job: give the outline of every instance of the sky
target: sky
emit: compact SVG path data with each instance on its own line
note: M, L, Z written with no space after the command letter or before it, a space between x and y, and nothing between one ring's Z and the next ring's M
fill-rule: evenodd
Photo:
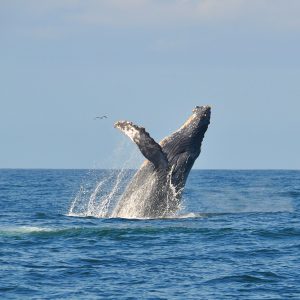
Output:
M122 133L112 127L117 120L129 120L145 128L157 142L179 128L190 115L195 105L212 105L211 123L202 145L202 153L193 167L199 169L300 169L300 1L295 0L44 0L0 0L0 168L119 168L137 146L125 143ZM143 158L139 156L133 159L132 167L137 167ZM106 120L94 120L94 116L108 115Z

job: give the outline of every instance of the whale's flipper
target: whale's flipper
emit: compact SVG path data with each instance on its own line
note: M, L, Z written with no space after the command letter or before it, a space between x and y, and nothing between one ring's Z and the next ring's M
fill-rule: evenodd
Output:
M146 132L145 128L137 126L131 122L125 121L118 121L113 127L117 128L127 135L133 142L135 142L142 153L149 161L153 163L156 168L168 169L168 162L166 154L162 150L161 146L152 138L150 136L148 132Z

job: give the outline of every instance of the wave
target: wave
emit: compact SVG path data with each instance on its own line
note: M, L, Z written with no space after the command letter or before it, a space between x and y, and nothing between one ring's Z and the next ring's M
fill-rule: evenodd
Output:
M164 226L160 223L156 226L144 224L141 226L132 225L128 223L128 226L116 227L118 226L92 227L76 227L54 228L28 226L12 227L0 228L0 236L17 236L30 235L46 237L61 237L59 236L68 237L106 237L114 238L123 236L126 237L132 236L153 237L157 238L158 235L166 235L170 234L174 235L179 234L191 234L214 235L221 235L229 233L235 230L231 228L214 228L214 229L205 227L203 228L199 228L192 226Z
M204 213L188 212L190 213L186 213L170 216L161 217L153 218L130 218L110 217L103 217L91 216L87 216L86 213L68 213L63 216L69 217L86 218L106 219L115 220L129 220L127 221L134 220L162 220L191 219L196 218L194 219L200 218L223 215L230 214L228 213Z
M282 280L282 276L280 276L273 272L256 272L253 274L246 274L226 276L216 278L206 281L206 284L213 284L232 283L236 282L243 283L259 283L279 281Z
M17 227L11 226L13 227L8 227L0 228L0 235L4 235L9 234L7 235L22 234L26 234L38 232L47 232L52 230L50 228L46 228L34 226L15 226Z
M210 227L197 228L192 226L188 227L178 226L152 227L154 226L130 227L131 226L123 228L109 227L77 227L54 229L39 229L38 231L24 232L23 233L46 236L72 236L109 237L111 238L124 236L128 237L133 236L154 237L166 235L187 234L200 234L203 236L225 237L226 235L230 235L242 232L248 235L260 235L260 232L249 230L228 227L220 228L208 228ZM269 231L265 231L264 234L267 237L287 238L289 236L299 236L299 230L287 230L275 232Z

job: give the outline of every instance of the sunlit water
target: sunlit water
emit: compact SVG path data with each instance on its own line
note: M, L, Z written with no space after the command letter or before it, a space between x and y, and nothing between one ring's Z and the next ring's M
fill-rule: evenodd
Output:
M182 208L177 217L153 220L130 220L105 217L122 193L126 181L133 173L125 168L121 171L99 170L0 170L0 299L300 299L300 171L191 171L185 191ZM73 215L69 214L73 204Z

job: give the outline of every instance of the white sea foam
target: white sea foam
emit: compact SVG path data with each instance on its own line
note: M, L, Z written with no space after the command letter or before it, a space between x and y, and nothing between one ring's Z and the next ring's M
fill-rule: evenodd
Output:
M50 228L45 227L29 226L10 226L8 227L1 227L0 229L0 233L3 234L22 234L38 232L47 232L55 230Z

